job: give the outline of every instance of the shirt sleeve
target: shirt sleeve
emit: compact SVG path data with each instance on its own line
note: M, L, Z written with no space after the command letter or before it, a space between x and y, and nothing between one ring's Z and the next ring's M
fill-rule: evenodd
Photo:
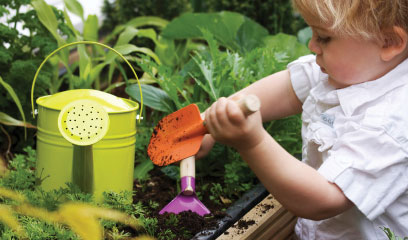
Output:
M289 63L287 67L290 73L292 85L295 92L299 100L303 103L306 99L309 94L310 90L319 82L320 78L323 73L321 72L320 68L316 63L316 59L315 55L307 55L301 57L293 62Z
M335 183L344 193L368 219L373 220L380 215L384 213L385 209L389 206L399 197L407 191L408 185L408 156L399 143L396 141L384 131L367 127L362 127L353 131L346 133L338 138L336 142L328 153L328 157L318 170L329 181Z

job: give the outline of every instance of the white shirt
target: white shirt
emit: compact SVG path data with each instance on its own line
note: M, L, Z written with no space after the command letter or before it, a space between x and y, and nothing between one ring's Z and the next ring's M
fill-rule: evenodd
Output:
M295 229L297 236L301 239L322 239L326 240L335 239L388 239L381 228L386 227L390 228L396 235L401 237L408 236L408 59L381 78L341 89L336 89L327 83L328 76L320 71L320 67L315 63L315 56L309 54L287 65L291 75L292 84L298 98L303 102L302 125L302 133L303 145L302 161L313 167L329 181L338 185L348 199L356 205L343 213L329 219L318 221L299 219Z

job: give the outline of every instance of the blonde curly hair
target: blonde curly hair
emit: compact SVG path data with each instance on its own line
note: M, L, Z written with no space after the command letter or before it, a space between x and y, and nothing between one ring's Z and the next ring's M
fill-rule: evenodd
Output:
M397 37L395 33L392 29L395 25L401 28L408 33L408 0L292 0L295 9L305 18L310 18L328 26L330 30L338 34L356 37L361 37L365 39L384 41L393 41Z

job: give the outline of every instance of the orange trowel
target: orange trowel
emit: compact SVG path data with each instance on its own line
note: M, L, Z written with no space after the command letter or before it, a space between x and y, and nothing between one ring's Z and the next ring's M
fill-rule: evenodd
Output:
M162 214L168 212L177 214L181 212L190 210L202 216L211 213L198 198L195 193L195 156L199 149L204 135L208 132L201 117L198 107L194 104L191 104L163 118L156 126L151 137L147 152L153 163L159 166L163 166L180 161L181 193L175 198L158 213ZM259 110L260 106L260 100L254 95L249 95L238 100L237 102L243 113L247 116Z
M147 152L150 158L155 165L162 166L168 165L194 155L198 152L204 135L208 133L200 114L199 108L195 104L191 104L175 112L168 115L159 121L155 128L151 137ZM247 95L236 102L246 116L259 110L260 106L260 100L254 95Z

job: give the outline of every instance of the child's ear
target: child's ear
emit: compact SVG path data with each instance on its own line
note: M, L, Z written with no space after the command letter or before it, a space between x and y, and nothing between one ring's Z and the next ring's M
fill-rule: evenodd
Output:
M408 40L408 35L406 31L400 27L396 26L395 26L391 29L390 33L384 33L385 36L381 52L381 59L384 61L389 61L401 53L406 49Z

